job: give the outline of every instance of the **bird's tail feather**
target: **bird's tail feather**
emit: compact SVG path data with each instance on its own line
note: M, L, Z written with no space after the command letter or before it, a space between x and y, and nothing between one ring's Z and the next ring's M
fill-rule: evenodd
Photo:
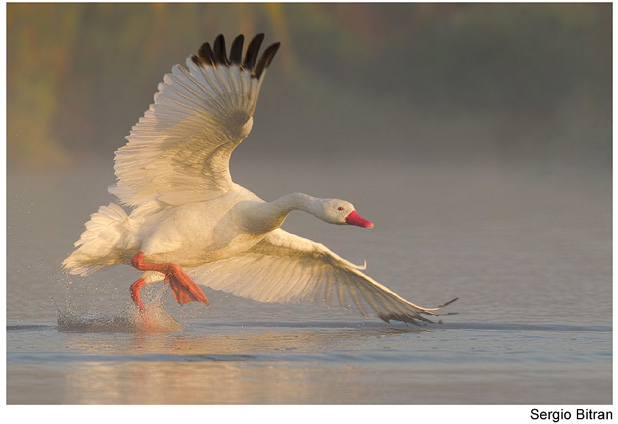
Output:
M91 219L85 224L86 229L82 234L79 240L73 244L78 248L66 258L61 265L72 274L87 275L105 266L120 263L120 258L118 246L122 232L121 227L125 225L128 219L127 213L118 205L114 203L110 203L109 205L100 207L97 212L91 215Z

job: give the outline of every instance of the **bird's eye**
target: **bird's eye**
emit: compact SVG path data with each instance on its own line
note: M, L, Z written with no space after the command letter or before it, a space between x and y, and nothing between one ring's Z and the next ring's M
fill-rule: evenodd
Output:
M339 206L338 209L338 211L343 211L344 208L341 206Z

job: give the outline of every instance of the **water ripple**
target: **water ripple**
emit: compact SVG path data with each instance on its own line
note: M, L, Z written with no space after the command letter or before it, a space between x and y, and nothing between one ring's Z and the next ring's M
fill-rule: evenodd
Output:
M197 321L190 324L193 329L204 328L230 327L235 328L283 328L306 329L386 329L413 332L443 330L477 330L500 331L536 331L559 332L599 332L604 333L613 331L613 327L609 325L532 324L467 322L436 324L428 324L424 326L412 326L401 323L388 324L377 321L302 321L294 322L272 321L233 321L219 322ZM132 327L124 321L119 323L120 319L111 320L107 317L101 318L83 318L70 320L65 317L59 319L59 325L27 324L7 324L6 332L19 331L65 331L72 332L123 332L127 331L124 326ZM140 328L132 328L132 331L136 331Z

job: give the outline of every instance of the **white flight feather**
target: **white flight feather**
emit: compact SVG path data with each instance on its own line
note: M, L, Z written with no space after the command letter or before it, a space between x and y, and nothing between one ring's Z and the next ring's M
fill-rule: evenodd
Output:
M354 306L364 315L368 314L367 307L374 310L374 314L385 320L403 318L407 321L426 320L422 315L438 315L433 312L440 308L428 309L422 308L409 302L364 274L357 267L337 255L321 244L277 229L268 234L260 243L245 253L213 263L187 269L188 273L200 284L219 290L262 302L295 302L308 301L323 302L330 306Z
M118 182L109 190L128 206L138 206L154 200L173 205L177 205L216 198L232 188L228 162L231 152L251 131L251 121L264 72L259 79L251 76L251 70L242 69L239 65L199 66L188 57L186 68L177 65L165 76L154 97L155 101L132 129L127 144L117 150L115 170Z

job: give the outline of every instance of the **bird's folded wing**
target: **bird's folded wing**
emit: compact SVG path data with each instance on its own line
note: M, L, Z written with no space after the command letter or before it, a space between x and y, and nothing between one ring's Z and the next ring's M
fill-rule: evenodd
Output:
M170 74L166 74L154 98L155 102L132 129L126 145L117 150L115 160L115 171L118 183L109 189L126 205L135 206L154 200L175 205L211 199L219 196L231 188L232 183L229 172L229 158L233 150L251 131L253 116L259 91L265 72L280 44L276 43L266 49L258 62L258 51L264 35L260 34L252 40L242 60L243 36L238 36L234 41L228 59L223 36L218 36L212 48L208 43L204 43L197 54L186 59L186 67L175 65Z
M303 301L324 303L330 306L355 307L364 315L374 314L386 321L394 320L415 323L419 320L430 321L424 315L441 315L437 311L453 301L436 308L427 309L414 305L362 273L359 267L338 256L323 245L278 229L268 235L252 249L242 255L186 270L199 283L215 289L263 302L299 302Z

